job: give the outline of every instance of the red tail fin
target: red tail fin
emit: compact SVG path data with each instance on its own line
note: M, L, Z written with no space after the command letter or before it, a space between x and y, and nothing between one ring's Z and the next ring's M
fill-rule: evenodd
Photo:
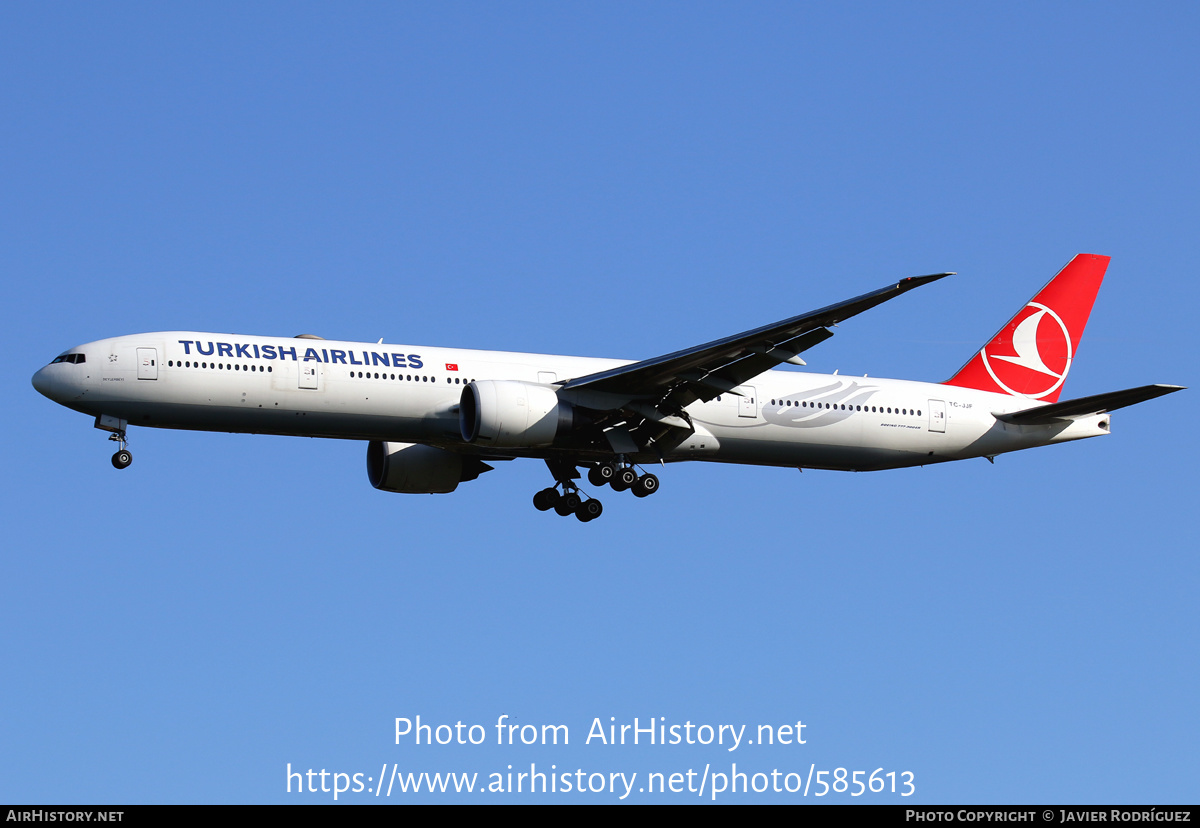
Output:
M1080 254L1075 257L966 364L944 384L1027 397L1047 402L1057 402L1110 259L1106 256Z

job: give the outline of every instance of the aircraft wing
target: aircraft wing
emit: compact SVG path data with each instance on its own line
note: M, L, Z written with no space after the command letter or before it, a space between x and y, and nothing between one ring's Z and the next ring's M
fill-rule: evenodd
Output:
M665 412L674 413L696 400L706 401L724 393L734 393L736 387L784 362L799 362L797 355L833 335L829 327L915 288L954 274L942 273L902 279L896 284L814 311L701 345L617 368L569 380L561 388L566 391L572 390L601 392L629 399L649 400Z
M1043 425L1112 411L1184 389L1182 386L1156 384L1111 392L1040 406L1011 413L994 415L1000 420L1017 425Z

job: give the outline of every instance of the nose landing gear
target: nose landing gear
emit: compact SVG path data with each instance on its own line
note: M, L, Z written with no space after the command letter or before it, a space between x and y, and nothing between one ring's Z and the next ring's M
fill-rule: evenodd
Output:
M110 432L108 440L118 443L119 449L112 457L112 463L114 467L120 470L128 467L132 461L132 454L128 451L126 433L127 421L110 415L98 415L95 420L94 427L104 431Z
M118 470L127 468L132 463L132 454L127 448L127 442L124 430L110 435L109 440L118 442L120 447L113 455L111 459L112 465Z

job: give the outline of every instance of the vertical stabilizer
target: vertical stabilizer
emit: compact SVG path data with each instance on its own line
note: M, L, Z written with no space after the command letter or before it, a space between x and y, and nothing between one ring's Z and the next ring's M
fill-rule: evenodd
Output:
M1075 257L1044 287L965 365L945 384L1025 397L1050 403L1057 401L1073 360L1111 257L1080 253Z

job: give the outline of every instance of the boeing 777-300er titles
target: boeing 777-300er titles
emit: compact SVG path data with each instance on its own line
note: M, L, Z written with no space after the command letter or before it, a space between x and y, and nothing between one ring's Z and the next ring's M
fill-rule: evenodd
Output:
M689 460L864 472L981 457L1109 433L1110 411L1179 390L1179 386L1151 385L1059 402L1059 397L1110 258L1079 254L950 379L936 383L770 370L784 363L805 365L799 354L832 336L831 327L889 299L952 273L913 277L853 299L706 344L638 362L533 354L330 341L312 335L284 338L185 332L150 333L106 339L72 348L35 373L32 385L46 397L88 415L120 445L111 462L120 470L131 464L125 433L129 424L167 428L367 440L367 476L375 488L397 493L445 493L491 469L489 462L524 457L544 459L556 483L534 495L534 506L587 522L601 515L602 505L577 487L581 466L590 484L644 497L658 490L658 477L637 471L641 465Z

